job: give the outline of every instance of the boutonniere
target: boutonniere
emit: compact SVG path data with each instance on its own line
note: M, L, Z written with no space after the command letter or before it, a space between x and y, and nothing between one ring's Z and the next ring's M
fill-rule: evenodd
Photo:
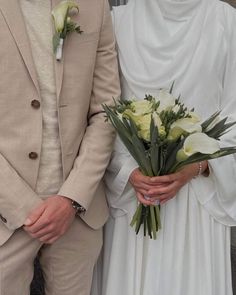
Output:
M77 14L79 11L79 7L77 3L73 1L61 1L52 11L53 20L54 20L55 29L55 33L53 37L53 49L56 56L57 61L60 61L62 57L63 45L65 39L69 33L76 32L80 34L82 33L80 27L77 23L73 22L70 16L70 14L72 10L76 10Z

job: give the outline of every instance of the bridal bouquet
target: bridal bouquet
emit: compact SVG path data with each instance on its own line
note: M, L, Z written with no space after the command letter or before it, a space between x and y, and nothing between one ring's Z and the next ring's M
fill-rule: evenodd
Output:
M185 165L228 155L236 152L236 147L230 147L220 148L219 141L220 137L228 131L236 122L227 123L227 118L220 119L218 111L202 123L194 109L190 110L180 101L180 97L176 99L172 94L172 86L169 91L165 89L160 90L157 98L147 94L144 100L138 101L134 99L115 102L115 106L111 107L104 105L103 106L108 118L116 129L119 136L129 152L139 165L139 168L143 174L149 177L169 174L178 170ZM151 238L156 239L156 233L161 226L160 217L160 204L147 206L140 203L132 219L131 226L135 226L136 235L139 231L142 224L144 231L144 235L148 234Z

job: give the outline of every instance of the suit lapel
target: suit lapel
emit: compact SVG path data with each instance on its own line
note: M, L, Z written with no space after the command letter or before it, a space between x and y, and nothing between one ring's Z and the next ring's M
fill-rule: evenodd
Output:
M2 13L8 26L11 33L15 41L21 55L23 59L30 76L39 94L39 87L34 63L31 49L24 21L20 6L18 0L0 0L0 10Z
M27 33L23 17L20 6L18 0L0 0L0 10L2 13L14 39L28 71L31 78L39 94L40 93L39 88L35 66L33 59L30 43ZM55 67L56 87L57 95L58 100L59 98L62 86L63 75L64 59L64 51L63 56L61 61L54 61ZM56 6L61 0L52 0L52 8ZM54 28L54 22L53 24L53 30ZM64 47L65 52L65 46Z
M56 61L56 57L54 60L55 72L56 81L57 99L59 100L61 90L62 86L63 75L64 61L65 46L64 45L63 52L63 53L61 61ZM60 0L52 0L52 9L60 2L62 1ZM54 22L53 24L53 32L54 30Z

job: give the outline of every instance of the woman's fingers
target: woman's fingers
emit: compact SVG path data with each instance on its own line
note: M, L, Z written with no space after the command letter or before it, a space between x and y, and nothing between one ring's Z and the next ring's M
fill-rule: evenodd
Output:
M155 185L160 184L158 185L163 184L170 183L176 180L177 174L178 173L174 173L172 174L160 176L151 177L150 180L151 183Z
M138 201L139 199L139 202L145 205L153 205L153 203L149 198L144 196L144 195L137 191L136 190L136 194Z
M133 186L136 192L137 197L140 202L146 205L156 205L157 200L161 204L163 204L174 197L175 197L179 190L196 175L196 164L191 164L186 166L179 171L175 173L168 175L152 177L148 177L143 175L139 170L140 169L135 169L131 174L130 178L130 182Z
M157 202L158 201L161 205L168 201L169 200L175 197L176 195L176 193L174 192L169 192L171 193L161 195L157 195L157 196L151 198L152 204L156 204Z
M169 184L164 186L157 186L147 191L147 195L151 197L154 197L158 195L168 194L172 191L176 189L178 189L178 184L177 182L173 182Z
M134 169L130 175L129 180L132 185L135 184L139 183L140 184L149 186L154 184L153 183L151 180L151 177L143 175L139 169L137 168L135 169Z
M158 182L152 182L152 178L150 177L145 176L138 170L140 169L135 169L131 174L129 178L129 181L136 191L138 191L142 194L145 195L149 195L149 192L151 192L151 194L156 194L156 189L158 192L159 188L160 190L170 184L170 182L156 183Z

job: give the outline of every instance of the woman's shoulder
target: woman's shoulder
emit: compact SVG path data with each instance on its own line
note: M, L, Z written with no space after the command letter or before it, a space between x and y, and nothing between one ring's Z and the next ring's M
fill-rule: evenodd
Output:
M231 5L227 3L222 1L218 1L217 4L217 15L218 15L220 20L224 26L226 28L224 29L235 30L236 28L236 9L231 6Z
M119 6L113 6L111 11L113 22L114 25L118 23L119 23L122 18L122 15L125 13L126 5L121 5Z

